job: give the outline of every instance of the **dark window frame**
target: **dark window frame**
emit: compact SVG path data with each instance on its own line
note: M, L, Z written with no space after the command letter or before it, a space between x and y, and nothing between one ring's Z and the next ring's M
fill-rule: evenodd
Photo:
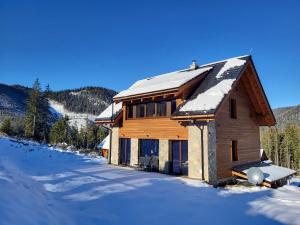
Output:
M154 102L149 102L145 104L146 110L145 108L146 112L146 117L155 117L156 115L156 103ZM150 109L149 111L150 106L149 108L150 104L152 107L151 111Z
M127 119L133 119L133 113L134 115L133 111L133 107L135 106L131 105L127 105L126 107L127 115Z
M230 148L231 156L231 161L234 162L238 161L239 160L238 153L238 141L236 140L231 140Z
M230 107L230 118L233 119L237 119L237 103L236 99L232 98L231 98L229 103Z
M142 104L137 104L136 107L136 118L145 118L145 108L146 108L144 103Z
M166 117L167 115L167 104L168 106L167 102L169 101L161 101L156 103L157 105L157 109L156 116L159 117ZM160 107L162 106L165 108Z

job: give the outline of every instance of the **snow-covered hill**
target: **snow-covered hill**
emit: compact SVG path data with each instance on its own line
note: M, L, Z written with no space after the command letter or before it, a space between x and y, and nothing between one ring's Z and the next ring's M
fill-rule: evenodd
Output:
M133 169L108 165L104 158L92 158L62 151L32 142L17 142L4 138L0 138L0 225L92 225L96 224L115 225L139 225L143 224L164 225L168 224L177 225L219 224L226 225L240 224L247 225L285 224L300 225L300 189L296 185L300 185L300 179L294 179L291 184L274 190L266 188L238 186L233 186L225 188L215 188L200 181L170 176L162 174L137 171Z
M56 101L49 99L49 104L51 113L57 116L58 118L66 115L70 118L69 122L71 126L75 126L79 129L86 126L87 124L95 120L96 116L91 114L83 113L77 113L71 112L64 107L64 105Z

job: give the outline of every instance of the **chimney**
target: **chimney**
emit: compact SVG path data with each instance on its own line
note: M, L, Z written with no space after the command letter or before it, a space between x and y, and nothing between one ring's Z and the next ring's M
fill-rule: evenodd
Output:
M190 70L194 70L198 69L199 66L197 65L196 60L192 60L192 63L189 68Z

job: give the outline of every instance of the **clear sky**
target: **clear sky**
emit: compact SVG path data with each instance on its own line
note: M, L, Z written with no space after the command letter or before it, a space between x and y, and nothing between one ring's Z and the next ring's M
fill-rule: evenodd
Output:
M258 72L272 107L300 104L300 1L270 1L264 0L252 1L181 1L139 1L53 0L49 1L33 0L20 1L10 0L0 0L0 83L19 84L30 86L37 76L45 86L48 82L54 90L74 88L85 86L102 86L119 91L126 88L136 80L158 74L185 68L190 64L192 59L196 59L198 64L202 64L251 53Z

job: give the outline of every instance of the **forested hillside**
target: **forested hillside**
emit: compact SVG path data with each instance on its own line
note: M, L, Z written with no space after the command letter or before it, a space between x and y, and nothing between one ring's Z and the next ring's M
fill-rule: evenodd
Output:
M273 111L277 121L277 126L269 128L265 127L261 129L261 146L265 151L267 155L274 163L278 165L283 166L297 170L300 174L300 105L295 106L287 107L275 109Z
M24 87L19 85L15 85L11 86L4 84L0 84L0 122L4 117L8 116L15 117L20 117L24 116L25 110L26 100L28 96L29 88Z
M75 113L84 113L96 115L100 114L112 101L112 99L116 92L112 90L101 87L84 87L82 88L69 90L59 91L49 91L48 97L60 103L68 110ZM10 117L14 119L19 119L25 116L25 111L26 101L28 97L28 94L31 89L20 85L12 85L0 84L0 123L6 117Z
M277 127L282 128L283 128L288 124L290 123L295 124L300 124L300 105L298 105L296 106L286 107L282 108L278 108L273 110L275 116L277 121Z
M66 90L62 91L54 92L50 95L50 98L64 105L67 110L78 113L87 113L95 115L100 114L112 101L113 96L117 94L115 91L108 89L100 87L83 87L85 88Z

